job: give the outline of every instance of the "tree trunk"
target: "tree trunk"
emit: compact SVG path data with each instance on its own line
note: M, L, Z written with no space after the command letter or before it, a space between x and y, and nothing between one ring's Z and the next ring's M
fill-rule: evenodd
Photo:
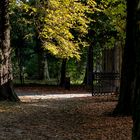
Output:
M86 69L85 76L83 83L84 84L88 87L86 88L92 88L93 84L93 46L97 45L96 44L96 42L97 41L93 40L93 35L94 37L95 33L91 28L88 32L88 35L89 39L88 37L89 44L90 44L88 48L87 61ZM92 26L92 23L91 24Z
M50 80L49 71L48 67L47 54L45 52L44 57L44 80Z
M93 47L91 44L88 49L88 53L87 64L87 72L86 76L87 74L87 79L86 86L90 88L92 87L93 81Z
M135 53L136 51L135 55L136 57L135 66L135 74L134 76L135 78L133 86L134 90L133 91L133 105L132 103L133 107L132 117L133 119L133 127L132 140L140 140L140 2L137 0L135 0L134 5L134 9L133 9L135 13L134 18L135 16L135 26L133 27L136 27L134 31L135 35L135 39L134 43L136 47L135 48Z
M40 39L38 31L36 29L36 34L35 38L36 42L36 50L38 57L38 78L37 76L38 80L45 80L50 79L48 67L47 54L47 52L45 52L42 46L43 44L41 39Z
M123 60L122 65L121 77L120 92L119 100L117 105L114 111L114 114L117 115L128 115L132 114L132 94L134 78L135 70L135 49L134 45L135 37L135 32L134 13L134 1L128 0L127 5L127 17L126 34L126 46L124 48Z
M140 140L140 61L139 63L138 61L139 65L137 65L137 68L135 77L134 92L133 108L132 119L133 117L133 123L132 136L132 140ZM139 51L140 53L140 48ZM140 54L139 55L140 57Z
M12 73L11 56L10 39L10 31L9 18L8 9L9 1L7 0L1 0L0 3L0 100L17 101L19 101L19 99L15 93L12 86Z
M67 59L64 59L62 60L61 71L60 84L61 87L63 87L65 83L66 73L66 65Z
M44 51L42 47L42 41L39 36L38 30L36 30L36 37L35 35L36 46L35 50L36 50L38 58L37 57L38 61L38 68L37 79L39 80L43 80L44 78Z

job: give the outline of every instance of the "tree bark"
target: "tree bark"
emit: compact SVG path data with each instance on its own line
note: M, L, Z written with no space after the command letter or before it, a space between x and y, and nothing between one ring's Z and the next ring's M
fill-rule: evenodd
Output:
M10 32L9 17L9 13L8 9L9 1L7 0L1 0L0 3L0 100L17 101L19 101L19 99L15 93L12 86L12 80L13 78L12 73L11 56L10 39Z
M123 60L122 65L121 78L120 91L119 100L117 105L114 111L114 114L117 115L131 115L132 113L132 96L133 86L135 70L135 41L135 30L134 15L135 17L134 8L134 1L128 0L127 5L127 17L126 34L126 46L124 48Z
M134 31L135 33L135 40L134 42L136 47L135 48L135 54L136 58L135 65L135 74L134 76L135 78L133 86L133 111L132 113L133 123L132 140L140 140L140 1L138 0L136 0L132 3L134 3L134 7L133 12L135 13L134 17L135 17L134 21L135 23L135 27L134 25L135 29Z
M135 77L134 92L133 108L132 119L133 117L133 123L132 136L132 140L140 140L140 61L139 63L139 67L137 64L137 68ZM140 49L139 50L140 52Z

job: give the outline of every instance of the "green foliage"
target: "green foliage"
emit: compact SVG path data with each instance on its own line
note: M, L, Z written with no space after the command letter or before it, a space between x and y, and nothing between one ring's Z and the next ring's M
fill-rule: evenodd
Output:
M36 45L37 39L41 40L42 47L50 53L55 56L61 58L77 58L79 61L72 59L70 61L68 64L68 69L69 75L73 77L73 81L79 77L83 77L83 74L86 63L87 48L83 48L86 46L93 45L94 49L94 60L96 61L99 55L98 52L105 47L109 48L113 48L115 41L122 41L124 44L125 36L125 21L126 15L125 10L126 8L125 1L121 0L97 0L95 3L95 0L82 0L78 1L72 0L20 0L11 0L10 7L10 12L12 32L12 45L15 51L20 49L22 52L23 66L27 65L26 66L27 73L36 73L37 68L30 69L30 67L37 67L35 63L37 63L37 57L35 57L37 53L37 47L41 47ZM59 64L56 60L50 59L48 63L50 67L49 68L51 72L54 70L54 75L49 74L54 78L58 74L57 72ZM81 55L81 61L79 59Z
M79 58L79 50L78 41L74 40L74 36L70 31L70 29L74 28L74 30L78 31L81 36L87 33L87 27L86 23L87 23L86 17L84 13L86 7L79 2L75 2L74 0L60 1L50 0L49 8L45 9L46 14L44 19L45 23L44 22L44 27L41 33L41 37L43 38L45 48L47 49L53 54L59 57L63 58L76 57L78 60Z
M49 70L50 78L53 79L57 79L58 82L60 77L61 64L61 60L51 55L49 55L48 58L48 62Z
M123 41L124 39L125 41L125 34L126 18L126 1L122 0L109 0L105 1L101 1L104 3L108 3L106 5L106 8L103 9L103 12L109 17L111 25L114 26L114 27L118 34L117 35L118 38Z
M101 10L96 10L93 14L92 12L87 14L88 17L92 19L91 21L90 19L89 29L88 40L93 46L97 46L96 45L100 47L99 49L104 47L105 46L106 48L110 48L114 47L115 42L120 41L121 41L123 45L125 41L125 28L126 18L126 14L125 9L126 11L126 5L125 1L121 0L98 0L97 3L96 7Z
M40 1L33 1L30 0L24 4L21 0L18 4L21 10L26 12L29 16L33 17L32 24L34 24L35 28L35 29L39 34L39 38L42 40L44 48L54 55L61 58L71 58L75 57L80 60L80 57L79 44L85 46L85 42L81 40L81 37L85 36L86 33L87 35L88 28L87 24L89 21L84 13L95 6L96 4L94 0L88 0L88 5L82 4L82 2L73 0L65 0L58 1L58 0ZM79 34L77 39L75 39L75 35L71 30L72 29ZM31 20L27 21L30 22Z
M27 73L28 79L37 79L38 71L38 64L37 59L38 61L37 57L38 58L36 54L32 55L33 56L29 59L31 60L26 63L26 68L25 73Z
M71 83L74 84L81 84L83 81L85 70L85 63L82 59L81 57L80 61L78 61L74 59L70 59L67 64L67 77L68 75L71 79Z

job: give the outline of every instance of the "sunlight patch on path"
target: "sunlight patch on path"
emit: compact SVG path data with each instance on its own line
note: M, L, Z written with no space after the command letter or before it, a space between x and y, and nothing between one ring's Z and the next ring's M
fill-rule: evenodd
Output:
M30 93L17 93L17 95L18 95L20 99L63 99L67 98L82 97L88 97L93 96L89 93L83 94L44 94Z

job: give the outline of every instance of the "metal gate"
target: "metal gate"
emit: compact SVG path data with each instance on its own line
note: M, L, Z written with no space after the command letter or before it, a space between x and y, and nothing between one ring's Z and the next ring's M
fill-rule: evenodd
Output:
M92 91L92 95L107 94L117 93L119 92L120 84L120 79L121 63L122 49L117 46L113 46L115 47L111 49L98 49L96 53L95 51L94 57L95 56L93 64L93 71L94 69L93 76L93 82Z
M92 91L92 95L108 94L110 93L111 94L117 93L119 92L120 80L120 75L119 73L105 72L94 72L93 75L93 84Z

